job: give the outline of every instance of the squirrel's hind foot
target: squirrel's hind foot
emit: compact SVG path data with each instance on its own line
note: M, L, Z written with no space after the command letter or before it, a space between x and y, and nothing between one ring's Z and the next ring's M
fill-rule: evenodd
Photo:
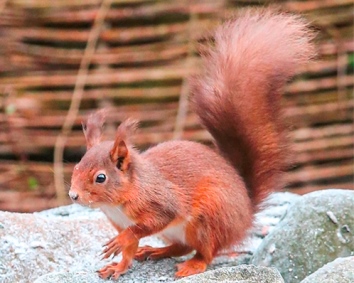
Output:
M190 247L176 243L169 246L156 248L156 247L147 246L139 247L137 252L135 255L135 259L139 261L150 260L156 260L164 258L173 257L177 257L185 255L193 251L191 250L194 250Z
M179 278L188 276L204 272L206 269L208 264L207 263L203 257L198 253L192 258L182 263L176 265L178 271L175 273L175 277Z

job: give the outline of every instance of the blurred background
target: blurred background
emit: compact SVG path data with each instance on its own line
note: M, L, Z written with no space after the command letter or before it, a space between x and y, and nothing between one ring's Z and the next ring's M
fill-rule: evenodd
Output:
M238 13L243 8L249 6L278 5L285 10L303 14L317 32L318 58L298 71L298 75L287 86L284 105L287 122L290 126L294 163L286 175L288 183L286 190L301 194L320 189L335 188L353 189L354 156L353 97L354 42L353 35L354 5L352 0L266 1L262 0L164 1L134 0L30 0L6 0L0 2L0 168L0 210L30 212L70 203L66 195L70 184L71 170L85 152L85 143L81 128L81 121L95 109L105 107L109 110L105 131L107 138L113 138L116 126L127 116L140 119L142 128L135 140L138 148L143 149L162 141L178 138L199 141L210 145L210 136L200 125L188 102L188 76L198 73L200 61L198 53L210 30L227 18Z

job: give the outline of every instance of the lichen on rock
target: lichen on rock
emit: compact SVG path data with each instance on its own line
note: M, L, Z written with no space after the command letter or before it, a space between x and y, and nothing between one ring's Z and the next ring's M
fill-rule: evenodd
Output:
M256 265L272 266L278 269L286 282L295 283L300 281L320 268L325 264L339 257L345 257L354 255L354 192L349 190L334 190L319 191L304 195L289 208L286 215L282 220L264 240L252 259L252 263Z
M320 282L333 283L354 283L354 256L350 256L352 257L339 258L329 263L322 267L312 274L300 282L302 283L316 283Z

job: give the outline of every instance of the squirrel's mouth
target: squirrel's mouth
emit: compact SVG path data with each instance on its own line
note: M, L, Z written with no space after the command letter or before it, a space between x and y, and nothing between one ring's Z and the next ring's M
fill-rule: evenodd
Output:
M71 189L70 189L68 194L73 203L79 204L85 206L89 206L89 202L85 201L81 195L75 191Z
M79 194L77 192L70 190L68 194L70 198L73 202L76 202L79 198Z
M69 196L73 203L92 208L94 208L98 207L98 206L97 202L91 199L88 195L84 194L80 194L74 190L72 189L70 189L68 193Z

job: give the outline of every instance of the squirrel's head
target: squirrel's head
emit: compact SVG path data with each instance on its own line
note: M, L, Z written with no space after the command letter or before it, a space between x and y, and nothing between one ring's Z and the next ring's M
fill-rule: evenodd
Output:
M101 141L103 124L105 119L105 112L101 110L89 116L86 123L83 123L83 131L86 139L87 151L81 160L74 168L71 181L71 187L69 193L70 198L75 202L84 205L95 207L101 204L119 204L120 199L124 199L124 194L128 189L128 182L132 173L132 153L133 149L129 143L129 136L134 132L137 127L137 122L129 119L120 124L117 130L115 141Z

